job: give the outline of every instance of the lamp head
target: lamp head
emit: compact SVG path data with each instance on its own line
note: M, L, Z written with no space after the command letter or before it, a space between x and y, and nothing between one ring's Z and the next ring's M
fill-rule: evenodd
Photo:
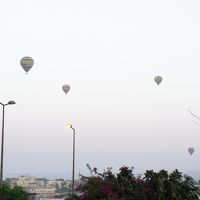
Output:
M9 101L8 104L11 105L15 104L15 101Z
M73 128L72 124L68 123L67 126L67 128Z

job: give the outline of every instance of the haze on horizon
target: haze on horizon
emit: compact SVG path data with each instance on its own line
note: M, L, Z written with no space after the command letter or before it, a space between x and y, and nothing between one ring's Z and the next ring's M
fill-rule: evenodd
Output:
M96 1L88 0L84 1L46 0L19 0L1 2L0 13L0 22L1 26L0 41L0 102L5 103L10 100L16 101L16 105L6 107L5 130L5 138L4 177L25 174L33 175L50 174L66 174L71 175L72 155L72 131L66 128L66 123L71 122L77 131L76 140L76 173L88 173L86 163L101 170L110 167L117 171L122 165L135 166L135 173L140 173L147 169L161 169L172 170L177 168L181 171L199 170L200 148L200 127L191 121L199 122L186 109L191 109L195 114L200 115L200 95L199 91L200 81L200 36L200 1L172 0L164 1L152 0L130 1L108 0ZM20 65L20 59L25 56L31 56L34 60L34 65L27 76ZM72 88L66 96L62 90L62 84L69 84ZM163 76L163 81L158 87L153 80L156 75ZM186 150L191 146L195 148L195 152L191 157Z

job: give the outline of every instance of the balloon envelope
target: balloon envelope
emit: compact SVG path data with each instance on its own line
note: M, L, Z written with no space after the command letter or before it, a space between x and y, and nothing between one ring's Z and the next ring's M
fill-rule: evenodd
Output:
M20 61L20 63L22 67L26 72L27 74L28 72L32 67L34 63L34 61L31 57L25 56L27 57L23 57Z
M67 85L63 85L62 88L66 95L69 91L70 89L70 86L66 84Z
M154 81L159 85L162 81L162 77L160 76L155 76Z
M188 148L188 151L191 156L194 152L194 149L195 148L192 147Z

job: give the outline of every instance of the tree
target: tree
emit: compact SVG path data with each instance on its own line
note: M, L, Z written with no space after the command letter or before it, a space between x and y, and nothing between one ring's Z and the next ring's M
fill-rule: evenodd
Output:
M198 195L200 194L198 188L194 186L194 182L192 178L188 176L183 176L178 170L174 170L172 173L168 174L168 172L164 170L162 170L158 172L153 172L153 170L147 170L144 177L145 181L145 187L150 188L146 194L148 198L148 200L199 200Z
M26 192L23 188L16 186L12 188L8 185L4 183L0 189L0 194L1 200L28 200L30 195Z
M80 195L69 196L66 200L70 200L74 199L79 200L199 200L198 196L200 192L198 188L194 186L193 178L184 176L178 170L174 170L171 174L164 170L160 170L159 172L155 172L152 170L147 170L144 174L144 178L136 177L133 173L133 168L129 168L124 166L120 168L117 174L112 173L111 168L109 168L102 173L98 173L98 171L96 168L92 169L89 167L91 173L91 177L82 176L82 182L77 189Z

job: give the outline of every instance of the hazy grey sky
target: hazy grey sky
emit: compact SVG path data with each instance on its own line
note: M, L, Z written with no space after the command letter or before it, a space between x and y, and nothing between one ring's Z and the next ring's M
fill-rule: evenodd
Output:
M15 100L17 105L6 107L5 146L5 176L20 174L26 174L35 175L47 173L53 174L66 173L70 176L72 159L72 131L66 128L67 122L72 122L77 131L76 142L76 172L87 173L86 164L102 169L112 167L116 170L122 165L135 166L136 173L148 169L163 169L171 170L177 168L182 171L199 169L200 149L200 126L195 125L192 121L193 117L187 112L187 107L200 116L200 58L200 2L196 0L191 1L181 0L142 0L138 1L134 0L84 0L23 0L13 1L9 0L1 2L0 11L0 101L4 103L10 100ZM20 59L25 56L30 56L36 61L27 76L20 65ZM162 84L158 87L153 80L155 75L160 75L164 78ZM70 91L66 96L61 89L64 83L71 85ZM195 153L191 157L186 150L191 146L195 148Z

